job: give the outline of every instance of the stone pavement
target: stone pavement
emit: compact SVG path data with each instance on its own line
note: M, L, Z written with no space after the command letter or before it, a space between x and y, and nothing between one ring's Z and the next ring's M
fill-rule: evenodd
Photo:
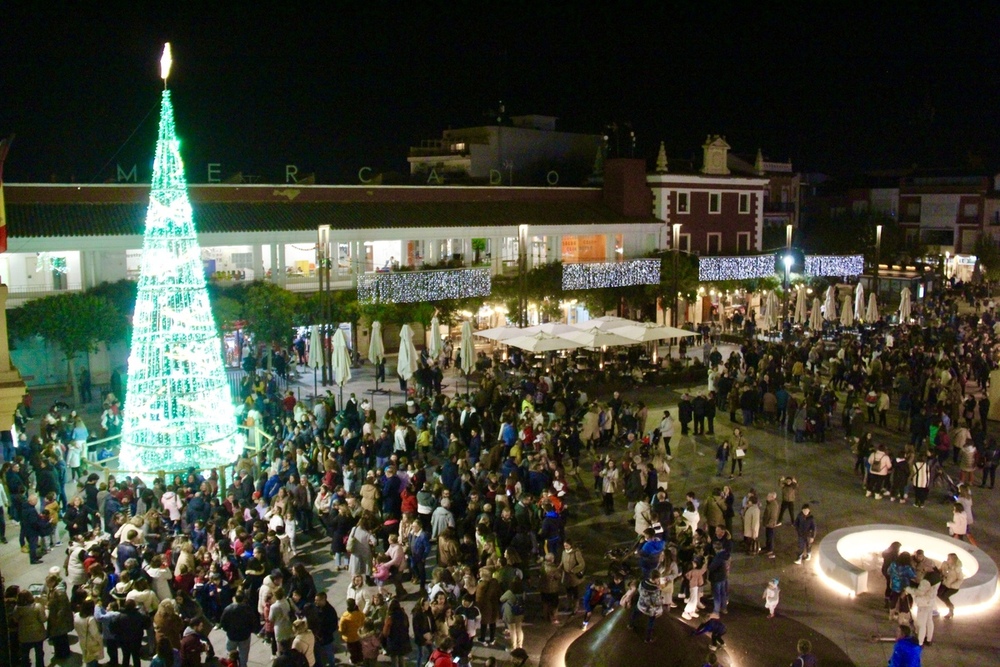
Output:
M720 413L716 423L716 436L680 437L673 447L670 498L676 503L691 489L702 499L715 487L729 482L739 499L752 487L762 494L777 489L778 478L790 473L799 479L799 502L810 502L817 520L820 538L829 531L846 526L882 522L916 526L943 533L951 514L942 492L935 490L925 509L865 498L846 442L833 431L826 444L797 443L772 429L747 428L750 447L743 476L731 481L715 477L715 444L732 433L727 413ZM811 566L814 560L800 566L793 564L796 549L794 529L786 524L778 530L776 560L734 554L730 584L734 610L725 620L734 631L743 622L756 622L743 616L748 607L763 612L760 597L766 581L776 576L781 579L782 597L778 612L824 636L847 654L854 665L885 665L892 644L871 642L871 635L891 636L894 629L882 607L880 576L871 576L873 593L849 600L825 587ZM588 577L606 573L604 553L608 547L632 542L634 535L623 497L616 500L618 513L604 517L588 473L571 495L567 533L585 546ZM934 645L924 650L924 665L980 665L1000 663L999 608L978 616L937 622ZM524 641L532 663L563 667L565 650L580 633L579 616L555 628L539 622L530 603ZM28 557L17 549L17 525L8 521L9 544L0 546L0 567L7 584L25 585L42 582L49 567L63 563L63 553L48 554L41 566L28 566ZM996 560L1000 554L997 491L975 489L975 534L981 547ZM306 562L339 611L343 612L347 574L334 572L325 555L325 540L304 548ZM655 423L665 408L675 409L678 392L666 389L642 388L624 393L627 400L643 400L650 408L650 423ZM361 396L374 385L371 365L356 370L346 390ZM270 665L270 650L254 637L250 663L256 667ZM377 413L402 400L395 381L390 381L391 395L375 395ZM772 640L785 646L786 664L794 658L797 635L775 632ZM491 655L504 662L504 651L477 646L473 654L478 665ZM465 381L450 370L446 377L447 393L465 389ZM57 394L36 391L36 412L43 412ZM313 392L312 376L308 372L296 387L303 399ZM224 655L224 636L216 630L211 637L219 655ZM897 441L898 435L876 428L876 438ZM410 602L415 598L415 586L407 585ZM581 471L590 470L590 459L585 459ZM79 665L78 654L65 665ZM872 545L875 552L888 545Z

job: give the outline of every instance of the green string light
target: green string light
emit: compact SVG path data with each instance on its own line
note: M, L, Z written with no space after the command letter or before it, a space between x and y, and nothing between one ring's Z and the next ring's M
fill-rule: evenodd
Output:
M170 91L164 89L149 204L147 212L128 372L119 468L138 474L194 468L202 470L234 462L243 445L236 426L232 397L223 366L221 342L212 316L175 127Z

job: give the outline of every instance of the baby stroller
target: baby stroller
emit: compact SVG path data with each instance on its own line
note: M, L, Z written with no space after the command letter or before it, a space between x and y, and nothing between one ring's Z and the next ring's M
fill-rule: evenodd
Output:
M956 502L959 496L959 486L951 476L940 466L938 470L938 475L936 480L940 485L944 487L945 493L945 497L944 502L948 503L952 503Z

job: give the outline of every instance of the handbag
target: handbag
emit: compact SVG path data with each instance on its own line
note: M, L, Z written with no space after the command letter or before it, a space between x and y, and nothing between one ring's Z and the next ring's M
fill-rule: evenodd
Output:
M355 535L355 528L353 528L349 534L346 539L346 545L345 545L347 553L352 553L353 551L356 540Z
M738 447L735 451L735 456L737 459L741 459L745 457L746 453L745 449Z

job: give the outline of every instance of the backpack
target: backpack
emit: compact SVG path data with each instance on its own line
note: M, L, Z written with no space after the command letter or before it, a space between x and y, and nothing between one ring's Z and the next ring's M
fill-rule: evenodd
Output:
M514 601L510 603L511 611L513 615L518 616L522 616L525 614L524 599L524 595L515 595Z

